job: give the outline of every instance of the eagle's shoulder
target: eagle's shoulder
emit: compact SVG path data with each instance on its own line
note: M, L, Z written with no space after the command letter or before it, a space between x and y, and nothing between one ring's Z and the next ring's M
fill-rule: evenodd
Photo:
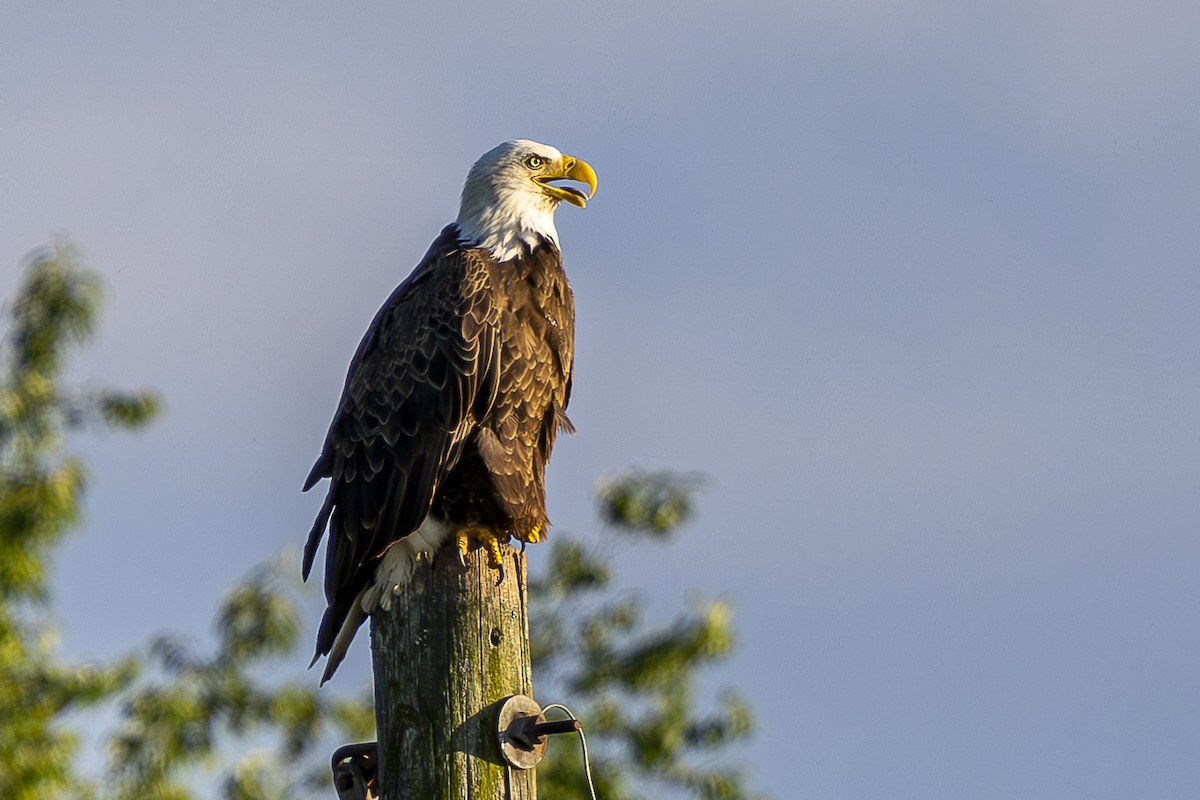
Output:
M305 490L336 471L334 453L340 449L345 456L369 443L384 441L391 447L401 438L414 437L423 426L458 425L479 383L479 378L494 349L491 342L498 319L486 253L461 245L456 224L445 228L410 275L398 285L377 312L357 348L348 369L343 390L325 445L305 484Z
M326 521L349 537L332 550L327 565L327 591L366 578L357 574L369 556L418 527L438 485L458 459L463 440L476 420L487 413L497 392L499 315L492 300L486 261L458 242L455 226L446 228L411 275L397 287L377 313L357 349L321 453L307 478L305 490L326 476L331 479L329 494L305 547L303 570L309 572Z

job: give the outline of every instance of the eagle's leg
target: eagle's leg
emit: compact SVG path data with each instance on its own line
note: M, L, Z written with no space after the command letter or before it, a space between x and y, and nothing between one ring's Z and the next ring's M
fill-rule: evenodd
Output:
M459 562L465 567L465 555L472 549L472 545L486 547L488 555L488 563L491 568L503 570L503 555L502 546L509 540L507 535L497 534L487 527L479 525L469 525L459 529L455 538Z

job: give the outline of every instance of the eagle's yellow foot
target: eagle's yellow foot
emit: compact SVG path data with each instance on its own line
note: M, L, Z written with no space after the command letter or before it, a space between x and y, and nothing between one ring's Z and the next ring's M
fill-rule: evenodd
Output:
M503 554L501 548L503 544L499 538L494 536L488 536L484 543L488 551L488 563L491 568L501 570L501 575L503 575Z
M466 556L469 550L470 542L470 538L466 529L461 529L455 536L457 558L461 567L466 568Z
M482 526L468 526L459 530L455 537L459 563L465 567L466 563L465 558L471 547L473 541L476 546L486 547L489 567L500 570L503 576L503 555L502 546L507 542L508 536L498 536L489 529Z

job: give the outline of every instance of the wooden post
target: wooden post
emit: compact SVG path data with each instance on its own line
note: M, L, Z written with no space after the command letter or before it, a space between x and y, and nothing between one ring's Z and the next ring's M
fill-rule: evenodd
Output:
M506 548L503 580L497 570L488 568L483 548L469 554L465 571L450 548L445 548L433 564L419 564L410 590L397 597L391 611L372 616L372 640L381 795L382 800L536 800L533 770L508 769L500 754L496 730L499 702L514 693L532 696L525 554Z

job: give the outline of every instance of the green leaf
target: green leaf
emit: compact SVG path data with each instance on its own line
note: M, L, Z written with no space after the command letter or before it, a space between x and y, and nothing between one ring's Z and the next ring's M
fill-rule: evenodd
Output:
M602 518L616 529L626 533L664 539L693 516L696 494L707 484L704 477L697 473L682 474L668 471L629 471L618 475L601 479L597 491Z

